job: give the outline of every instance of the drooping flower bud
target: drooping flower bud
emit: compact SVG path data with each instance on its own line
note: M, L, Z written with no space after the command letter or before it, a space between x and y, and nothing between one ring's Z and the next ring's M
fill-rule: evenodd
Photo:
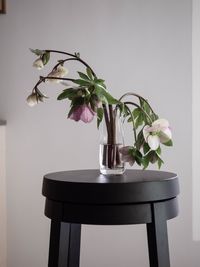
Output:
M41 58L36 59L33 63L33 67L37 68L39 70L43 68L44 68L44 66L43 62Z
M31 94L27 97L27 101L26 99L28 105L31 107L32 107L38 104L38 98L36 94L37 93L33 93Z
M68 70L64 67L60 65L55 69L53 70L48 74L48 77L57 78L61 78L65 77L68 73ZM49 82L55 83L59 83L63 80L47 78L46 81Z

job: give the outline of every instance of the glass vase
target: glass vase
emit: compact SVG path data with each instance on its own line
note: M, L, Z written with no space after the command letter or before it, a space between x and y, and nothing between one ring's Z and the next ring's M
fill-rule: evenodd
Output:
M104 117L101 124L100 133L100 143L99 156L100 172L105 175L119 175L124 173L125 169L125 165L121 158L120 148L124 146L124 138L122 118L119 115L119 114L114 106L114 108L110 105L108 106L104 106Z

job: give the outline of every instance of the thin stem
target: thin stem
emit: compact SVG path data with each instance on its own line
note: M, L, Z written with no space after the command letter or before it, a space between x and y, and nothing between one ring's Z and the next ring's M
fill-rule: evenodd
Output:
M124 97L129 96L131 95L140 98L138 99L142 99L145 103L147 103L152 112L155 114L154 110L153 109L147 100L138 94L130 92L129 92L125 94L120 97L119 101L121 101Z
M132 119L133 128L135 143L136 143L137 136L135 127L134 118L132 113L129 107L126 105L126 109L127 108Z
M146 112L144 109L143 109L137 104L133 102L124 102L124 104L128 105L129 104L133 105L139 108L148 118L151 124L153 122L151 118Z
M91 67L84 61L80 58L73 54L61 51L55 50L44 50L47 52L51 52L56 53L63 54L73 57L75 60L79 61L88 68L90 69L94 77L97 78L97 77L95 73Z
M67 78L61 78L55 77L51 77L45 76L47 77L40 76L40 79L39 80L34 87L32 91L33 93L35 91L35 87L36 89L43 81L44 83L46 79L51 79L54 80L52 79L61 80L65 80L74 82L75 79Z
M110 124L108 114L107 108L105 104L102 105L103 107L104 114L106 125L108 136L108 143L110 143Z
M110 137L111 141L110 139L111 144L114 144L114 138L113 133L114 135L114 128L113 130L114 127L113 122L114 124L113 117L113 112L112 105L109 105L109 112L110 120L110 124L111 138Z

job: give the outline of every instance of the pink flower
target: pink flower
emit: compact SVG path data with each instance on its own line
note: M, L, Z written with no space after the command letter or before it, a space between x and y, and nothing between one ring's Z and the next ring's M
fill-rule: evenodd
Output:
M133 165L135 161L134 157L131 155L130 150L132 147L130 146L125 146L121 148L120 147L119 151L122 155L121 158L123 162L127 162L131 165L129 166L133 166Z
M69 117L71 119L77 121L81 120L86 123L88 123L92 121L95 113L92 110L88 105L84 104L83 105L77 106Z

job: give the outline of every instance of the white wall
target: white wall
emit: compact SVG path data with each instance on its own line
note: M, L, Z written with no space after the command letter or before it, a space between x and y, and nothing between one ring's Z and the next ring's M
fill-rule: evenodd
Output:
M161 116L169 119L174 133L174 147L164 152L165 165L163 169L179 173L181 186L180 207L180 216L169 222L169 233L172 267L198 267L200 262L200 244L192 241L192 188L191 165L191 99L192 95L191 84L191 29L192 13L191 0L126 0L122 1L106 0L97 1L65 0L56 1L50 0L8 0L8 13L0 16L0 115L8 121L7 132L8 238L8 267L43 267L47 265L49 226L49 220L43 216L44 199L41 195L42 177L47 172L62 170L98 167L98 135L94 122L90 125L77 124L66 119L66 103L57 103L54 99L60 87L43 88L52 97L47 104L39 105L34 109L30 109L25 103L25 99L39 75L31 66L34 57L27 48L55 48L74 52L79 50L82 56L93 66L98 74L105 79L112 93L118 96L126 91L135 90L149 99ZM83 229L81 263L81 267L99 267L103 266L116 267L148 266L145 226L103 227L99 226L85 226Z
M6 141L6 130L5 123L0 120L0 231L1 235L0 242L0 267L5 267L7 259L6 260L7 254L7 234L6 236L7 230L7 218L6 199L6 164L5 160L6 156L5 150L6 152L6 145L5 147Z

